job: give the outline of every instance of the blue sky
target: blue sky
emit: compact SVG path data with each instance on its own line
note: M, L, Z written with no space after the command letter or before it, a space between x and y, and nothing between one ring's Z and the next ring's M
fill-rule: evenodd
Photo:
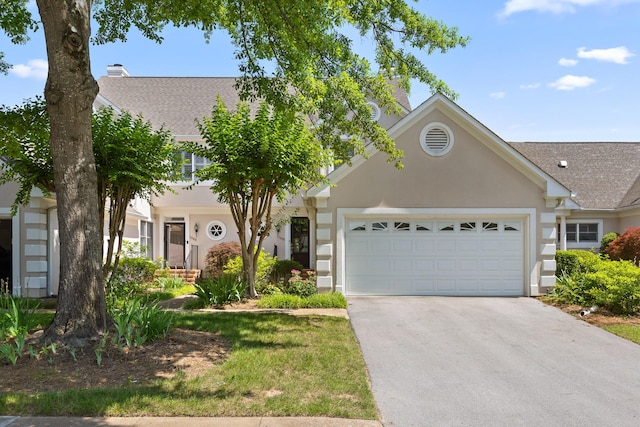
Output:
M424 13L459 29L460 33L472 37L468 47L421 57L430 69L459 94L457 104L506 141L640 141L640 0L421 0L413 5ZM238 74L232 48L223 34L216 35L210 44L206 44L201 33L190 29L168 29L164 31L165 40L160 46L133 32L127 42L91 47L92 68L95 78L106 74L107 64L122 63L132 76L234 76ZM0 36L0 49L14 66L7 77L0 75L0 104L13 105L42 93L46 76L46 52L42 32L35 33L28 45L14 46L4 36ZM428 89L418 84L413 87L410 98L414 108L430 96ZM368 53L369 40L357 38L354 46L364 54Z

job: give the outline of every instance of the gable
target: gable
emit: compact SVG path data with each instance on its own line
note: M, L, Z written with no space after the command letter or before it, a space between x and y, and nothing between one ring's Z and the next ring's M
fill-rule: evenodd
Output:
M497 191L508 182L529 187L537 187L538 196L543 189L543 197L550 199L561 199L570 196L570 191L515 150L454 103L441 94L435 94L388 130L389 136L395 140L398 147L406 152L403 161L405 169L399 173L404 174L406 182L415 185L418 191L426 191L424 179L428 176L431 182L440 182L461 189L463 195L475 191L487 196L487 191ZM391 179L398 173L386 164L385 155L370 146L368 153L371 157L367 160L359 156L355 157L351 167L344 165L329 175L330 185L312 189L308 193L309 197L327 198L334 195L330 184L346 185L343 181L349 176L358 172L360 168L365 167L365 175L370 174L372 180L380 180L387 176ZM432 157L425 153L420 146L420 134L426 125L434 122L443 123L453 131L454 143L451 152L441 157ZM443 193L440 197L447 200Z

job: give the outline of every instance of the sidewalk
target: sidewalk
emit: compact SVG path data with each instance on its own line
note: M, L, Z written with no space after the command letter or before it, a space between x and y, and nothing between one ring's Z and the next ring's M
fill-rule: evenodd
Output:
M0 416L0 427L100 427L104 426L119 427L382 427L381 422L370 420L357 420L320 417L187 417L57 417L16 417Z

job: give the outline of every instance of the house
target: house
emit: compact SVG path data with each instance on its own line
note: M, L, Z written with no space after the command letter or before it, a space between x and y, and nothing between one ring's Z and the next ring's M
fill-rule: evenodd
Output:
M396 93L402 114L387 116L372 102L372 112L405 154L402 171L387 163L386 155L370 147L368 160L356 155L351 166L343 165L328 174L329 184L307 190L275 210L280 221L265 242L264 249L280 258L293 258L316 270L319 288L354 295L421 295L532 296L546 293L555 283L555 251L566 248L596 249L605 232L622 232L631 225L640 225L640 143L507 143L447 97L436 93L412 111L405 93ZM175 183L175 192L152 198L152 205L136 200L130 207L125 237L148 246L150 257L163 257L169 265L204 269L206 252L215 244L237 240L237 231L227 206L220 204L205 183L185 191L196 170L205 165L207 160L185 153L184 181ZM131 77L122 66L115 65L99 81L100 91L94 107L108 106L142 115L155 126L171 130L176 140L201 140L195 120L209 114L218 94L229 107L238 101L233 78ZM22 207L14 219L8 213L16 188L10 184L0 187L0 276L9 277L15 295L43 296L57 291L55 200L35 194L29 206Z

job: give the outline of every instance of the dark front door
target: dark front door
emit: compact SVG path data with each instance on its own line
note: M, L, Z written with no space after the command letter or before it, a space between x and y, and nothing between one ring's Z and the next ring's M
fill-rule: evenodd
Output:
M171 268L185 268L185 223L165 223L165 258L167 261L167 266Z
M12 277L12 220L9 218L0 218L0 278L2 285L0 285L0 293L5 292L12 293L12 282L11 284Z
M301 263L304 268L309 268L310 264L309 249L309 219L305 217L293 217L291 220L291 255L292 259Z

